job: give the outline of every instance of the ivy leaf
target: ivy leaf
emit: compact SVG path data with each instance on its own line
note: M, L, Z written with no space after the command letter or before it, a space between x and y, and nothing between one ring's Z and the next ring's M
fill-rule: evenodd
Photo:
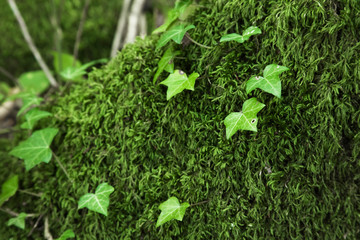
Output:
M78 67L74 67L70 66L64 69L60 72L60 76L68 80L75 80L80 77L86 74L86 69L89 68L89 67L99 63L103 63L107 62L107 59L98 59L100 60L95 60L85 64Z
M60 62L62 70L73 66L77 68L81 66L81 62L78 60L77 59L74 66L74 56L66 53L61 53L54 51L52 51L52 54L54 58L53 65L56 72L58 73L62 72L60 70Z
M181 44L181 42L186 32L191 29L195 28L195 26L194 25L190 25L185 27L185 25L178 25L167 31L162 35L157 44L156 49L158 49L166 45L171 39L177 43L177 44Z
M254 89L259 88L265 91L274 95L279 98L281 98L281 82L279 76L282 72L289 70L288 68L284 66L280 66L275 64L267 65L264 71L264 77L256 77L254 76L249 79L246 84L246 92L249 93L254 90Z
M221 37L220 42L235 41L239 43L242 43L249 39L250 37L254 35L260 34L262 33L260 29L257 27L252 26L243 31L243 35L241 35L234 33L225 35Z
M50 116L52 116L52 114L46 111L42 111L37 108L34 108L27 112L25 116L26 122L24 122L21 126L21 128L26 129L32 129L36 122L43 118Z
M32 105L39 105L43 100L44 99L36 96L37 95L31 94L25 94L22 98L23 104L19 111L18 110L17 116L19 116L23 113L27 111Z
M2 191L0 197L0 206L16 193L16 192L18 188L18 177L19 176L15 175L10 178L4 183L2 185Z
M49 163L52 157L52 152L50 148L51 142L58 132L58 129L52 128L46 128L41 130L35 131L27 140L22 142L9 153L12 155L19 158L24 159L25 165L26 170L29 170L37 165L42 162Z
M160 204L159 208L161 211L161 213L156 224L156 228L157 227L173 219L177 220L182 221L184 215L186 210L190 205L188 202L185 202L181 204L180 205L179 200L175 197L171 197L166 201L161 204Z
M50 85L49 81L45 74L42 70L38 70L40 71L34 71L23 73L19 78L19 84L24 91L36 94L40 94L44 92Z
M187 76L184 72L180 70L176 70L175 72L169 75L170 76L159 84L162 84L168 86L167 95L167 100L171 99L172 97L186 89L193 91L194 89L195 81L199 76L199 74L194 72L188 78Z
M256 116L259 111L266 106L265 105L259 102L258 102L256 98L252 98L245 101L241 112L235 112L231 113L225 118L224 123L226 127L226 138L228 139L233 135L239 130L247 130L257 132L257 123L258 119Z
M164 54L160 60L158 64L158 68L154 76L153 81L154 85L160 75L164 70L170 73L173 73L174 71L174 67L173 58L181 53L179 52L181 51L176 51L174 52L172 48L170 48L166 50Z
M113 187L106 183L101 183L96 189L95 194L91 193L88 193L82 196L79 200L78 205L78 209L80 209L86 207L90 210L100 213L106 216L107 216L107 209L109 205L109 195L114 191Z
M9 219L7 223L7 226L9 226L13 225L24 230L25 228L25 219L27 215L28 214L21 212L23 213L20 213L17 217Z
M67 240L69 238L75 238L75 234L72 229L70 229L66 230L63 234L62 232L62 235L58 238L54 240Z

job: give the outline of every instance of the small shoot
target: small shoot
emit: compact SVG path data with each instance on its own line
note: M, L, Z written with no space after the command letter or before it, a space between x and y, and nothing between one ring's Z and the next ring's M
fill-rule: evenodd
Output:
M70 229L66 230L63 234L62 232L62 235L58 238L54 240L68 240L70 238L75 238L75 234L72 229Z
M98 59L100 60L95 60L83 65L76 67L70 66L64 69L60 72L60 76L67 80L76 80L80 77L86 74L86 69L96 64L103 63L107 62L107 59Z
M41 119L42 119L46 117L52 116L52 114L46 111L42 111L37 108L34 108L25 114L25 118L26 120L21 126L21 128L26 129L33 129L34 125Z
M23 104L19 111L18 110L17 116L19 116L23 113L24 113L28 110L33 106L39 105L43 100L43 98L41 98L33 94L26 94L21 98L23 103Z
M58 132L58 129L54 128L47 128L40 130L36 131L26 140L22 142L10 152L10 155L23 159L25 163L25 168L27 171L31 169L42 162L49 163L52 157L52 152L50 148L51 142Z
M66 53L59 53L55 51L52 51L52 54L54 58L53 64L55 69L56 73L60 73L63 69L65 69L69 67L74 67L78 68L82 65L80 61L77 60L74 64L74 56Z
M252 98L245 101L241 112L235 112L231 113L225 118L224 123L226 127L226 138L228 139L232 136L239 130L247 130L257 132L257 124L258 120L257 116L256 116L259 111L265 107L265 104L258 102L256 98Z
M178 44L181 44L183 38L187 31L196 27L193 25L189 25L187 26L183 24L174 27L164 33L163 33L156 46L156 49L158 49L164 46L171 40L172 40Z
M159 84L162 84L168 86L167 95L167 100L170 100L172 97L186 89L193 91L194 91L195 80L199 77L199 74L195 72L193 73L188 77L187 77L186 73L180 70L176 70L175 72L169 75L170 76Z
M153 81L154 85L160 75L164 70L170 73L173 73L174 71L174 65L173 61L174 57L180 54L180 51L175 51L171 48L168 48L158 63L158 68L154 76Z
M27 216L27 214L22 212L23 213L21 213L16 217L9 219L7 223L7 226L9 226L13 225L23 230L25 229L25 219Z
M237 41L235 42L241 43L245 42L247 40L252 36L255 35L260 34L262 33L260 29L258 27L252 26L243 31L243 34L241 35L234 33L225 35L221 37L220 42Z
M281 98L281 82L279 76L282 72L289 70L290 69L284 66L280 66L275 64L271 64L271 65L266 66L263 77L259 76L254 76L249 79L246 84L246 91L248 95L251 91L252 91L257 88L261 89L266 92L270 93L279 98Z
M161 213L157 221L156 226L157 227L173 219L175 219L181 222L183 218L186 210L190 205L188 202L183 202L185 203L180 204L179 200L175 197L171 197L166 201L161 204L160 204L159 208L161 211Z
M18 176L16 175L14 175L5 182L2 185L2 189L0 197L0 208L4 202L5 202L17 192L18 188Z
M102 214L106 216L107 216L107 211L109 204L109 198L110 194L114 191L114 188L107 183L102 183L96 188L95 193L96 194L90 193L88 193L80 197L78 204L78 209L81 209L85 207L92 211L94 211Z

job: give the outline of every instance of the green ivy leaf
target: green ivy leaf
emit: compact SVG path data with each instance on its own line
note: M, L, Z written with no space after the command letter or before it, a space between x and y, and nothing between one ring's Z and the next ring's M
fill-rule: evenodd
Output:
M22 89L26 92L32 93L36 95L36 94L40 94L44 92L50 85L49 81L44 72L40 70L38 71L34 71L23 73L19 78L19 84Z
M23 213L20 213L17 217L9 219L7 223L7 226L9 226L13 225L24 230L25 228L25 219L27 215L28 214L21 212Z
M80 209L86 207L90 210L100 213L106 216L107 216L107 209L109 205L109 195L114 191L113 187L106 183L101 183L96 189L95 194L91 193L88 193L82 196L79 200L78 205L78 209Z
M156 49L158 49L166 45L171 39L177 43L177 44L181 44L181 42L186 32L191 29L195 28L195 26L194 25L190 25L185 27L185 25L179 25L172 28L164 33L163 34L159 40L157 44Z
M27 111L31 106L35 105L39 105L43 100L43 98L41 98L35 95L31 94L24 94L23 97L21 97L23 104L19 111L18 110L17 116L18 116Z
M160 60L158 64L158 68L154 76L153 81L154 85L160 75L164 70L170 73L173 73L174 71L174 67L173 58L181 53L179 52L181 51L176 51L174 52L172 48L170 48L166 50L164 54Z
M58 73L62 72L60 71L67 68L69 67L73 67L77 68L81 67L81 62L78 60L77 59L74 66L74 56L66 53L59 53L55 51L52 51L52 54L54 58L53 64L56 72ZM60 69L60 62L61 64L61 70Z
M169 75L170 76L159 84L162 84L168 86L167 95L167 100L171 99L172 97L186 89L193 91L194 90L195 80L199 77L199 73L192 73L188 78L187 76L184 72L180 70L176 70L175 72Z
M231 113L225 118L224 123L226 127L226 138L228 139L232 136L239 130L247 130L257 132L257 123L258 119L256 115L261 109L265 107L265 104L258 102L256 98L252 98L245 101L241 112L235 112Z
M152 32L152 34L160 33L166 31L181 15L185 13L187 8L189 7L192 2L192 0L181 0L176 2L174 9L171 9L168 13L168 15L164 24L159 27Z
M65 231L59 238L55 239L56 240L66 240L70 238L75 238L75 234L72 229L69 229Z
M264 91L272 94L279 98L281 98L281 82L279 76L282 72L289 70L287 67L281 66L274 64L273 64L266 66L266 67L264 71L264 77L256 77L254 76L249 79L246 84L246 92L249 93L255 89L258 88L264 90Z
M166 201L161 204L160 204L159 208L161 211L161 213L156 224L156 228L157 227L173 219L177 220L182 221L184 215L186 210L190 205L188 202L185 202L181 204L180 205L179 200L175 197L171 197Z
M243 31L243 35L241 35L234 33L225 35L221 37L220 42L235 41L239 43L242 43L249 39L250 37L254 35L261 34L261 30L257 27L252 26Z
M4 183L2 185L2 189L0 197L0 206L16 193L16 192L18 188L18 177L19 176L15 175L10 178Z
M26 122L24 122L21 126L21 128L26 129L33 129L33 127L38 120L39 122L39 120L49 116L52 116L52 114L46 111L42 111L37 108L34 108L27 112L25 116Z
M52 157L52 152L50 148L51 142L58 132L58 129L52 128L46 128L41 130L35 131L27 140L22 142L10 152L10 155L23 159L25 162L25 166L26 170L29 170L37 165L42 162L49 163Z
M96 64L103 63L105 63L109 60L105 59L98 59L100 60L95 60L80 66L81 67L73 67L71 66L64 69L60 72L60 76L68 80L75 80L80 77L86 74L86 69Z

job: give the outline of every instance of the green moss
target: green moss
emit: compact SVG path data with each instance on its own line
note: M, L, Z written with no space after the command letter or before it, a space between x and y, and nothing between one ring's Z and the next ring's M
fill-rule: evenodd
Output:
M24 186L45 193L41 199L33 199L30 206L18 206L13 202L8 204L20 212L25 209L49 214L52 234L57 236L68 227L74 229L78 239L328 239L359 239L360 209L359 201L360 103L359 87L360 81L360 19L360 7L357 1L286 1L248 0L216 1L203 1L191 20L197 28L190 33L196 41L215 47L209 50L193 45L182 46L182 59L176 59L174 63L187 73L195 71L201 74L193 92L187 90L166 102L166 87L152 84L152 79L163 50L155 53L156 37L150 37L128 46L104 68L94 71L87 82L72 86L69 93L59 94L52 110L56 118L52 125L61 128L53 147L74 181L73 186L55 162L41 165L24 177ZM273 63L281 64L292 69L282 75L282 100L256 90L253 95L268 106L259 113L258 133L242 131L226 141L223 120L230 112L240 110L243 102L250 97L245 94L245 81L253 74L260 74L264 66ZM106 181L116 189L111 196L108 218L85 210L77 210L77 201L82 194L95 189L98 184ZM155 224L160 212L157 206L171 196L193 203L209 200L208 203L189 208L182 222L172 221L156 229ZM264 32L245 44L229 43L216 44L224 33L240 32L254 23Z

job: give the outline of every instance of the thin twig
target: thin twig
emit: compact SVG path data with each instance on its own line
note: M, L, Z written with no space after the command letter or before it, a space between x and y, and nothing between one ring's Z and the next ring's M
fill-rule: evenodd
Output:
M74 57L73 64L74 68L76 64L76 60L78 59L79 46L80 46L81 38L83 32L84 24L86 20L89 7L91 0L86 0L84 7L82 11L82 14L78 30L77 31L76 37L76 41L74 45L73 55Z
M49 230L49 228L48 217L45 217L44 230L44 235L45 239L49 240L53 240L53 238Z
M23 193L37 197L41 197L42 195L42 193L38 194L39 193L35 193L25 190L19 190L21 189L17 190L22 193Z
M185 34L187 38L195 44L201 47L209 49L211 49L213 48L199 43L197 42L193 39L192 39L188 33Z
M211 200L208 200L204 201L192 204L189 206L191 207L204 204L209 202Z
M134 42L135 39L138 33L138 24L145 1L146 0L134 0L134 1L131 8L130 14L128 18L128 22L127 33L124 43L125 46L125 44Z
M4 212L14 217L16 217L20 214L18 213L13 211L7 208L0 208L0 211ZM39 214L36 214L32 213L30 214L26 214L26 218L39 216Z
M18 79L16 78L10 73L5 69L2 67L0 67L0 71L3 75L7 77L11 80L15 82L15 84L18 84Z
M38 225L43 216L43 214L41 214L35 223L33 227L27 236L28 237L30 237L35 229Z
M58 85L55 79L52 75L48 67L42 58L31 37L28 31L27 27L23 18L14 0L8 0L8 2L20 26L20 28L25 39L35 58L39 64L41 68L42 69L49 80L51 85L54 87L58 87Z
M116 32L113 40L110 57L112 58L115 57L118 50L120 46L122 37L124 32L127 16L131 0L124 0L122 8L121 13L118 20Z
M53 155L56 161L60 166L60 167L63 171L67 177L71 182L72 184L73 182L73 181L70 177L68 173L65 168L59 160L57 156L53 153Z

